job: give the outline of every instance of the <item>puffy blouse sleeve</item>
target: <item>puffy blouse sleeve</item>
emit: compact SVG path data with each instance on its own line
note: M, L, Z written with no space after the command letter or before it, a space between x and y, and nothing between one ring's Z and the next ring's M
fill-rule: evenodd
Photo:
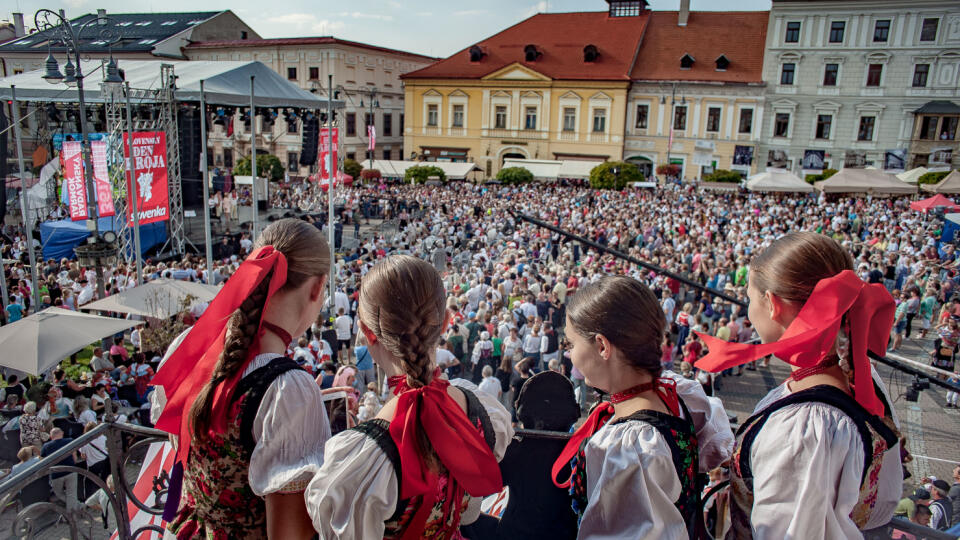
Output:
M695 427L698 442L699 462L700 472L706 473L727 461L733 453L735 438L726 412L720 400L706 395L701 384L693 380L687 379L671 371L664 371L662 376L671 378L676 381L678 394L690 412Z
M322 464L324 445L332 434L319 387L309 374L302 370L292 370L281 375L268 387L254 420L252 432L256 445L251 456L249 480L253 492L260 497L273 493L290 493L301 492Z
M849 516L859 498L860 481L864 459L862 443L855 423L841 411L829 405L818 403L801 403L786 407L772 414L758 434L751 448L750 462L754 477L754 502L751 515L754 537L760 539L807 538L860 538L861 534Z
M383 538L385 522L395 511L399 495L398 480L391 461L372 438L354 430L347 430L328 440L324 451L326 459L307 487L305 494L306 505L314 526L321 539L344 539Z
M488 393L480 391L478 386L467 380L458 378L450 381L451 385L463 389L470 390L477 398L487 413L496 438L493 453L498 462L502 460L507 448L515 434L512 426L511 415L497 399Z
M606 426L591 437L585 448L588 502L581 520L578 539L687 539L687 534L683 519L673 502L679 498L682 489L666 442L654 427L644 422L630 421Z

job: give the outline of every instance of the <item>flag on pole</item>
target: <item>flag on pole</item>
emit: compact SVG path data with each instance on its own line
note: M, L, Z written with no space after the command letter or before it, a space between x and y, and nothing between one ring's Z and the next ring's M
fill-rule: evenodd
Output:
M369 141L368 150L372 151L375 149L376 141L376 130L374 125L369 125L367 130L368 132L368 137Z

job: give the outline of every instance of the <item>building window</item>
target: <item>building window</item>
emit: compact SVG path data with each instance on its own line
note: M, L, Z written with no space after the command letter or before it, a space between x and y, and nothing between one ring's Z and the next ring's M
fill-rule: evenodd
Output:
M831 24L829 36L829 43L842 43L844 39L845 23L844 21L832 21Z
M357 155L353 152L349 152L346 156L346 159L355 160L356 156Z
M921 119L921 127L919 135L919 139L931 140L935 140L936 136L936 131L939 117L933 116L923 116Z
M506 129L507 121L507 106L500 105L495 107L495 129Z
M567 107L563 109L563 131L567 132L571 132L575 131L576 127L576 109L573 107Z
M298 133L298 124L296 118L292 118L286 122L287 126L287 134L294 134Z
M681 69L691 69L694 63L694 59L690 54L685 54L681 59Z
M753 109L741 109L740 114L739 124L739 128L738 132L742 134L748 134L752 132Z
M790 113L776 113L774 125L774 137L788 137L790 118Z
M888 40L891 21L889 20L877 20L875 23L874 33L873 38L873 42L887 42Z
M460 128L464 127L464 105L460 104L454 104L452 110L452 127Z
M602 133L606 131L606 109L595 109L593 113L593 132Z
M636 123L635 125L637 129L647 129L648 125L648 119L649 105L643 104L638 104L636 112Z
M912 86L918 88L923 88L927 86L927 81L929 72L930 64L917 64L914 71L913 78Z
M838 77L839 64L833 63L829 63L825 65L823 82L823 86L836 86Z
M241 40L245 40L248 39L248 32L246 31L241 31Z
M674 126L673 126L675 130L684 131L686 128L687 110L687 106L676 106L674 112Z
M297 68L295 67L288 67L287 70L287 76L288 80L297 80Z
M319 80L319 67L309 67L309 79L312 80Z
M226 148L223 151L223 159L224 167L231 168L234 166L233 160L233 154L232 149Z
M783 85L793 85L794 81L795 69L795 63L786 63L782 65L780 84Z
M389 137L393 136L392 121L393 117L393 113L385 113L383 116L383 136Z
M370 113L364 113L364 125L367 126L373 125L373 118L372 118Z
M608 15L611 17L623 17L638 16L642 12L644 2L640 0L616 0L610 2Z
M832 115L822 114L817 116L816 133L816 139L830 139L830 134L832 122Z
M348 112L346 115L346 136L356 136L356 113L352 112Z
M405 117L404 113L400 113L399 125L400 133L402 134L404 129Z
M437 127L439 123L439 105L435 104L429 104L427 111L427 125L430 127Z
M857 139L859 141L872 141L873 137L875 122L875 116L864 116L860 118L860 122Z
M292 173L298 172L298 166L299 168L298 159L298 154L294 152L288 152L287 155L288 161L287 168L288 172L294 172Z
M706 132L719 132L721 112L723 110L719 107L710 107L708 110L708 114L706 128Z
M920 42L928 42L935 41L937 33L939 21L939 18L925 18L922 23L922 27L920 37Z
M788 22L787 25L784 40L785 43L798 43L800 34L801 22Z
M533 130L537 129L537 107L526 107L525 112L524 129L529 130Z
M939 136L939 140L955 140L958 123L960 118L956 117L943 117L941 124Z
M867 75L866 86L871 87L878 87L880 86L883 68L883 64L870 64L868 67L868 71Z
M383 152L383 159L386 160L391 160L391 149L384 149Z

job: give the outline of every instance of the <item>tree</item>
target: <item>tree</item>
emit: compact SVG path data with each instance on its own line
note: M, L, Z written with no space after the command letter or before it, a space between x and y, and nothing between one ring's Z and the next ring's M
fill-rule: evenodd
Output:
M815 182L825 180L829 178L838 172L836 169L825 169L819 174L809 174L804 177L805 181L810 184L814 184Z
M279 159L275 156L267 154L261 154L257 156L257 169L258 177L266 177L271 180L277 181L283 178L285 170L283 165ZM250 157L245 157L238 160L234 169L234 174L242 176L251 176Z
M589 180L591 187L598 189L610 189L621 190L630 183L644 181L644 177L637 166L631 163L620 161L612 161L602 163L596 166L591 170Z
M532 182L534 179L532 172L525 168L521 167L508 167L500 169L495 178L504 184L511 185L517 185Z
M918 184L935 184L939 182L948 175L950 171L944 171L940 172L929 172L924 174L920 176L918 180Z
M364 181L368 181L379 180L381 177L381 172L377 169L362 169L360 176Z
M656 174L663 176L675 178L680 176L681 171L681 167L677 164L670 163L658 166L656 170Z
M410 167L406 170L404 178L405 182L418 183L424 183L431 177L438 177L441 182L446 181L446 176L443 170L437 166L427 165L419 165Z
M344 173L354 178L359 178L362 173L363 166L353 159L348 158L343 161L343 169Z
M717 169L712 173L704 177L703 182L733 183L740 183L742 180L740 173L733 171L721 169Z

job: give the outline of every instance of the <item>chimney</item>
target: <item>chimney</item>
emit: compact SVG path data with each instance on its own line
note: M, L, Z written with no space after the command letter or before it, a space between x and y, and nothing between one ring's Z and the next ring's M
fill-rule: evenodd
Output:
M15 35L18 38L26 35L24 23L24 17L23 13L12 13L13 19Z
M678 26L686 26L688 21L690 9L690 0L680 0L680 9L678 15Z
M106 9L100 8L102 9L97 9L97 16L98 20L106 17Z

